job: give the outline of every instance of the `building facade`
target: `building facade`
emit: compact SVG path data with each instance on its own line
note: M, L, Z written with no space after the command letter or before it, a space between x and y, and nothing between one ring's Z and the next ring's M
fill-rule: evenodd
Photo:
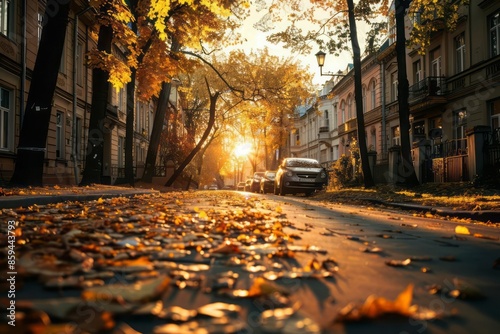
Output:
M425 50L408 49L406 60L408 77L410 85L410 120L411 124L410 139L413 144L413 162L420 182L473 181L477 176L500 171L500 2L471 0L469 5L461 8L457 28L453 31L447 31L444 26L433 33L429 47ZM368 55L362 60L363 106L368 151L377 153L373 169L376 182L395 182L398 178L401 133L399 128L397 63L395 49L395 40L392 35L375 54ZM326 139L332 147L338 144L338 155L349 154L348 143L357 137L357 128L354 101L353 70L340 80L333 78L325 84L318 98L321 102L309 111L310 116L297 118L296 128L302 128L304 133L318 131L318 139L321 133L320 129L311 118L320 117L327 110L324 106L331 105L333 117L329 117L329 133ZM325 164L335 161L338 156L315 154L317 142L311 134L312 141L301 144L303 150L295 150L296 155L313 157ZM407 16L408 27L416 18Z
M78 184L84 167L90 114L92 91L92 69L87 66L86 53L97 45L91 30L94 14L86 1L72 1L70 11L65 43L52 108L52 112L47 139L43 182L47 184ZM46 1L16 1L0 0L0 183L7 183L12 175L15 167L16 151L33 69L35 63L38 45L43 27L43 18ZM133 153L135 173L138 178L142 175L156 105L154 100L144 103L136 99L133 147L129 148L125 147L125 130L127 97L126 88L119 89L111 88L109 95L105 121L101 129L104 141L104 158L102 170L103 180L108 183L114 183L124 176L125 158L125 150L131 149ZM171 94L173 103L177 103L175 85ZM115 45L112 51L119 56L123 52Z

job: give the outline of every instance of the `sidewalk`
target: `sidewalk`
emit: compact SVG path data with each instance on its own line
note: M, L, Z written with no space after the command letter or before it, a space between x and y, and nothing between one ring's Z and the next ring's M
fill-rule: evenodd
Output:
M451 207L437 207L421 205L417 204L403 203L385 202L385 201L367 198L365 200L374 204L383 205L401 209L409 211L414 211L430 213L434 215L438 215L444 217L452 217L462 219L469 219L482 222L500 223L500 210L487 210L475 211L457 210Z
M49 187L40 188L26 189L19 194L4 196L0 196L0 209L5 208L27 207L35 204L40 205L69 201L88 201L117 197L132 197L137 195L152 194L159 193L159 191L152 189L134 188L113 186L97 185L95 186L82 187L48 188Z

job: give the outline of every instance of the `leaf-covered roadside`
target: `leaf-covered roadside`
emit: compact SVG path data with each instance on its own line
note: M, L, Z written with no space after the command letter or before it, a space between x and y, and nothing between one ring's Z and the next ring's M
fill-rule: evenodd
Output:
M332 201L350 203L366 203L366 200L374 199L388 203L408 203L436 207L448 207L454 210L479 211L484 210L500 210L500 189L496 188L478 187L474 187L469 183L427 183L409 189L392 185L378 185L371 189L365 189L360 187L329 190L316 196L315 199Z

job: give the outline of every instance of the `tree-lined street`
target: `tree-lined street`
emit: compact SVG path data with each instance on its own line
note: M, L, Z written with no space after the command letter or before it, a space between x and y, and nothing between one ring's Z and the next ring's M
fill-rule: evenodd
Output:
M15 238L15 308L17 333L24 333L28 324L63 332L94 332L133 333L130 328L143 333L193 333L198 332L247 333L283 332L310 333L471 333L495 333L500 326L497 302L500 297L498 251L500 233L495 225L477 224L418 216L403 211L366 206L355 206L297 196L276 196L227 191L199 191L189 192L152 193L129 198L121 197L84 202L75 201L2 210L2 222L16 221L12 231ZM6 234L1 240L8 250L9 240Z

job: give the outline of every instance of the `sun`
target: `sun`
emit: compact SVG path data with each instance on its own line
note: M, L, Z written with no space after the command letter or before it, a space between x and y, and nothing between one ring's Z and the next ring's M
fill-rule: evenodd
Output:
M240 157L247 156L252 150L252 145L249 143L240 143L234 148L233 152L235 156L239 158Z

